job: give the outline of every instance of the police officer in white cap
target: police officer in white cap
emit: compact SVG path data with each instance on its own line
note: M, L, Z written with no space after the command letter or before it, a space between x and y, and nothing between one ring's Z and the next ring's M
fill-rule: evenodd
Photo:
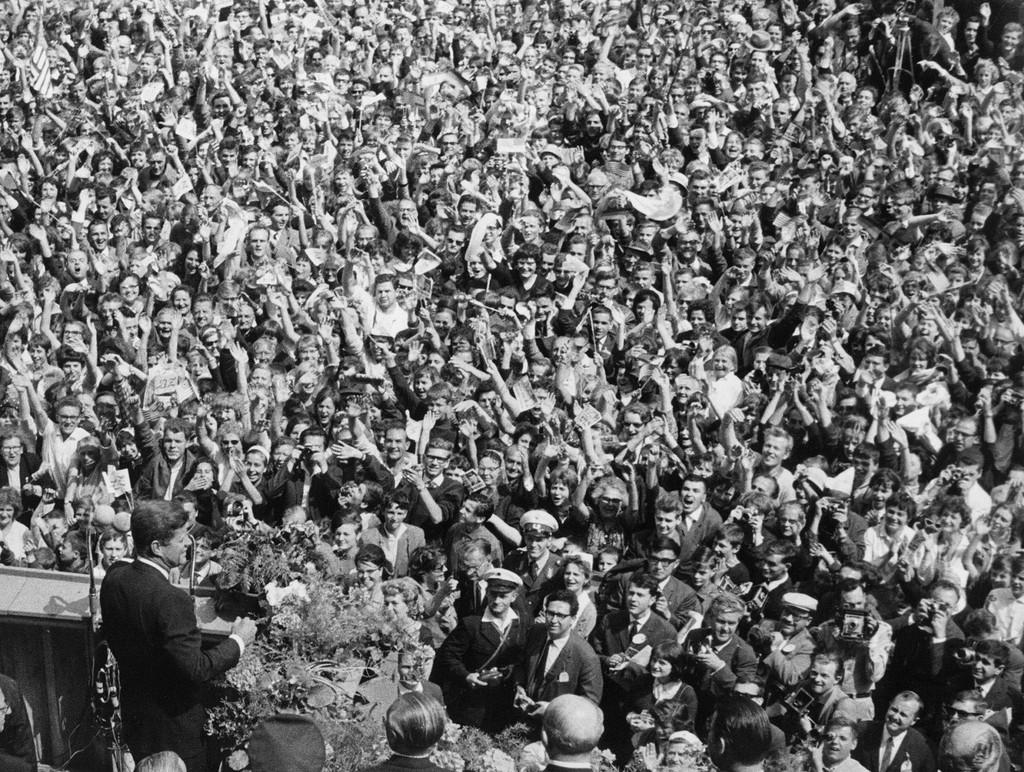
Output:
M524 584L518 574L503 568L494 568L485 575L487 586L487 606L482 615L463 618L438 650L430 680L442 687L451 718L458 723L476 727L492 733L503 730L513 719L514 684L511 677L513 667L524 657L526 632L532 624L533 617L522 619L514 607L517 596Z
M523 580L525 605L533 618L539 613L544 597L559 586L557 580L562 564L561 557L551 552L550 548L553 535L558 529L558 522L551 514L542 510L529 510L521 516L519 525L525 542L524 547L512 553L505 562L506 568L517 573Z

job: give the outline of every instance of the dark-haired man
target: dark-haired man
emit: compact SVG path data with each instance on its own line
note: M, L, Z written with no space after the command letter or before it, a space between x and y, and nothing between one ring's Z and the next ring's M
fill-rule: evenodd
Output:
M201 699L202 685L236 665L245 647L254 640L256 625L251 619L235 619L228 638L204 651L191 598L185 591L170 585L169 571L183 566L189 544L187 513L178 502L140 501L132 517L132 532L138 557L134 561L115 564L104 577L100 598L105 635L120 668L122 687L122 714L126 741L135 758L140 759L159 751L173 750L185 760L189 772L201 772L206 768L203 741L204 708Z

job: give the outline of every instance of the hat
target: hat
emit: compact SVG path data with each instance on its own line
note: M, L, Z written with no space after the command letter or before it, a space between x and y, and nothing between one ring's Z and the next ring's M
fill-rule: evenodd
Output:
M855 302L859 302L861 297L860 289L852 282L845 280L841 280L833 283L831 290L831 295L845 294L851 296Z
M809 613L816 613L818 604L816 599L806 594L797 592L784 593L782 600L783 606L797 609Z
M765 52L777 50L770 37L766 32L758 30L751 32L747 42L752 51L760 51Z
M774 368L789 371L794 369L794 364L792 358L785 354L772 353L769 356L766 364L768 368Z
M507 569L501 568L493 568L484 575L483 579L488 583L488 587L511 589L519 589L523 584L521 577L515 573Z
M547 144L538 152L538 156L551 155L557 158L560 163L564 163L562 152L562 149L551 144Z
M326 763L326 747L321 731L310 716L281 713L262 721L253 734L247 748L252 772L277 772L285 769L295 772L320 772Z
M540 533L546 535L552 534L558 530L559 525L556 519L550 514L543 510L529 510L520 517L520 525L523 533Z

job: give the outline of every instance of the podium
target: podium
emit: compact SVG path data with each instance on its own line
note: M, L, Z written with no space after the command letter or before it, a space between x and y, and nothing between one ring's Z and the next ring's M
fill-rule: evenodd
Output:
M0 671L18 682L29 705L40 762L62 767L74 755L71 768L94 771L106 768L103 744L97 740L91 709L93 675L90 669L93 653L89 647L89 576L31 569L0 567ZM217 617L212 597L197 597L196 601L197 621L204 637L218 638L228 634L231 622Z

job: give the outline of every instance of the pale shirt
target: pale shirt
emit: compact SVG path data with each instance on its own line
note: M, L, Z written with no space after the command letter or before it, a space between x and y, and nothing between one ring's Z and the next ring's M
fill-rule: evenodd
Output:
M481 617L481 623L491 623L502 635L505 635L513 622L519 618L517 613L510 609L506 614L503 620L493 615L489 608L484 611Z
M394 534L390 533L385 529L382 529L383 538L380 545L384 553L386 558L393 567L395 565L397 553L398 543L402 535L407 531L407 527L403 523Z
M177 480L182 473L184 468L184 455L177 463L171 466L169 473L166 489L163 498L166 501L171 501L174 495L174 490Z
M731 409L737 406L742 398L744 390L743 382L733 373L729 373L709 383L707 397L717 416L722 416Z
M892 738L892 749L889 755L890 759L890 763L897 758L903 743L907 735L905 730L898 735ZM878 759L879 769L882 769L881 764L882 760L886 753L886 745L890 738L888 731L883 729L882 737L878 754Z
M892 552L894 545L907 545L913 538L916 532L908 526L903 526L893 538L886 533L884 522L866 530L864 542L865 546L863 560L878 568L882 563Z
M553 639L549 638L547 644L547 651L543 674L547 674L553 665L555 661L567 643L569 636L566 635L558 639Z
M13 554L15 559L19 561L26 559L27 548L31 542L30 532L29 528L14 519L6 528L0 530L0 539L10 550Z
M63 439L57 424L51 421L43 432L42 457L42 465L49 469L58 491L59 495L63 495L67 485L68 473L72 458L76 452L80 441L90 436L88 432L80 427L73 430L68 439Z
M1016 599L1009 588L998 588L990 592L985 604L985 608L995 615L1000 639L1013 645L1018 645L1024 635L1024 599Z

